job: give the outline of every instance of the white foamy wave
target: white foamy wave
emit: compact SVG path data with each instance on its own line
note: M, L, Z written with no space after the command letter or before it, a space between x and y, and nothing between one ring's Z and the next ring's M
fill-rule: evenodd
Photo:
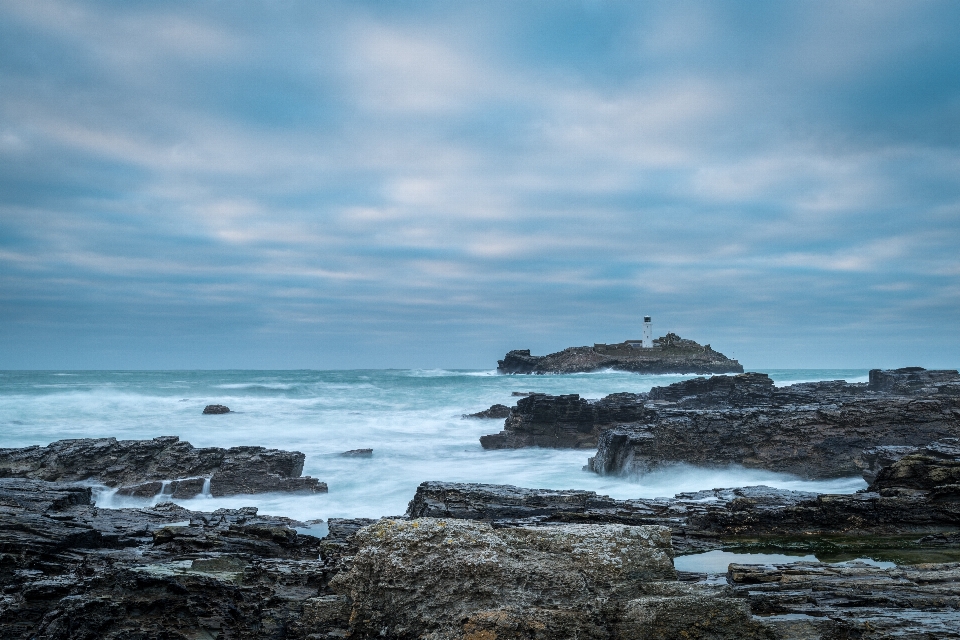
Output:
M251 383L242 383L222 384L216 385L216 388L225 389L234 389L238 390L247 389L289 390L295 388L296 385L279 383L262 383L255 382Z
M463 420L459 417L497 404L513 405L520 399L513 392L576 393L585 398L598 398L611 393L644 391L693 376L655 376L620 372L545 376L504 376L494 372L436 369L412 371L168 372L79 372L69 379L38 371L0 376L0 404L3 408L0 447L43 445L62 438L107 437L142 439L174 434L198 447L252 445L305 452L305 473L329 484L329 494L244 496L177 501L186 506L207 511L220 507L257 506L263 512L305 520L334 517L371 517L402 514L420 482L431 480L511 484L524 487L591 490L617 498L670 496L683 491L762 484L788 489L849 493L865 485L858 479L810 483L788 476L739 468L703 469L672 467L638 478L601 477L581 470L592 451L536 449L483 451L478 438L503 428L499 420ZM770 373L773 378L835 379L864 371L780 372ZM137 506L137 500L103 493L102 504ZM204 405L224 403L234 411L224 415L202 415ZM343 450L373 448L373 458L340 457ZM58 383L58 388L37 386Z

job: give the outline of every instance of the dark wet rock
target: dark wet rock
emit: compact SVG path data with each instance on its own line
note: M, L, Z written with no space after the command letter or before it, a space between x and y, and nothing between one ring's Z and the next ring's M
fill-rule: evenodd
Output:
M341 453L340 456L345 457L372 457L373 453L373 448L363 448L359 449L349 450Z
M211 512L193 512L168 502L144 509L100 509L91 504L91 488L27 479L0 479L0 637L13 639L134 638L305 638L311 634L344 630L348 620L306 615L317 610L314 598L337 597L325 588L337 568L319 559L321 540L298 534L293 527L304 525L293 520L258 515L256 508L222 509Z
M643 402L644 395L627 393L613 394L593 403L575 394L556 396L536 393L519 400L506 419L502 433L482 436L481 443L485 449L517 448L531 446L570 448L595 448L599 433L614 425L637 421L646 421L656 415L654 411L647 409Z
M960 564L931 564L884 569L854 564L730 565L727 586L679 582L670 559L675 551L709 548L751 541L776 542L764 531L787 530L812 510L858 527L847 540L861 540L868 511L860 510L851 521L844 500L876 501L886 497L872 492L851 496L828 496L755 487L680 494L672 499L617 501L591 492L535 490L499 486L423 483L411 503L409 519L330 519L324 540L296 533L305 523L258 514L255 508L194 512L168 502L146 509L99 509L90 504L91 488L26 479L0 479L0 637L16 639L230 638L312 640L337 637L454 640L589 638L619 640L678 638L715 639L957 637ZM955 525L921 539L939 548L960 539ZM790 539L823 545L825 527ZM943 485L928 490L902 488L915 503ZM889 502L886 514L903 519L903 503ZM951 442L936 446L945 461Z
M531 392L525 392L515 391L510 394L515 397L524 397L529 396L534 394L535 392L529 391Z
M114 438L60 440L45 447L37 446L13 449L0 449L0 477L28 478L64 482L92 481L119 490L123 495L146 496L159 495L164 482L170 481L163 494L178 498L188 498L201 493L208 478L210 495L217 496L270 492L327 492L326 484L310 477L301 477L305 457L303 453L257 447L197 448L175 436L165 436L147 440L118 440Z
M932 492L931 498L938 500L948 500L960 502L960 439L952 438L938 441L906 451L894 461L880 469L871 485L869 490L883 493L905 489L911 489Z
M712 407L721 405L738 407L764 405L773 403L776 387L767 374L753 373L744 373L739 375L729 376L722 375L705 378L700 377L675 383L665 387L655 387L647 394L650 401L664 401L691 408Z
M463 418L496 419L502 419L509 416L511 408L502 404L495 404L485 410L471 414L463 414Z
M960 563L928 564L882 568L859 562L828 564L816 562L799 562L788 564L758 565L730 564L727 577L734 594L746 600L760 621L786 638L938 638L960 638Z
M218 404L212 405L207 405L204 409L202 413L210 415L211 414L225 414L231 411L228 407Z
M960 530L960 502L938 499L935 491L927 492L908 490L833 495L773 489L765 486L718 489L678 494L672 498L617 500L589 491L576 490L562 491L467 483L426 482L420 485L408 508L408 517L473 519L491 521L496 527L567 522L667 526L673 530L673 545L684 552L720 547L722 538L740 536L812 539L817 536L906 536L916 540L924 536L950 535ZM948 490L954 485L944 484L938 490Z
M625 424L607 429L599 435L597 455L589 462L590 469L601 474L642 474L665 464L681 462L704 467L733 464L788 473L811 479L859 475L877 463L873 456L864 458L864 450L882 445L917 446L940 438L960 436L960 402L944 398L921 399L892 397L865 399L837 404L688 410L665 407L657 408L655 417L643 423Z
M503 360L498 361L498 373L513 374L576 373L608 369L650 374L691 373L736 373L744 371L742 365L705 345L669 333L653 341L653 347L641 349L635 340L622 343L568 348L562 351L544 356L532 356L529 350L514 350L507 353Z
M905 395L839 381L799 384L777 388L766 374L751 373L686 380L642 394L614 394L593 402L574 395L553 396L539 393L519 400L506 420L502 432L481 437L481 444L488 449L529 447L598 448L597 454L589 463L589 469L602 474L641 474L666 464L687 463L699 466L723 466L734 464L795 474L807 478L828 478L862 474L871 481L880 465L899 455L897 447L917 447L942 438L960 436L960 397L940 392L941 387L927 386Z
M583 512L590 506L611 507L617 502L587 490L562 490L530 489L512 486L470 483L456 483L428 481L419 486L413 499L408 506L407 515L413 518L425 517L488 520L516 519L553 514L557 512Z
M903 395L924 394L928 395L934 393L949 395L957 395L960 391L960 373L956 370L927 370L921 367L906 367L892 370L881 370L877 369L869 371L869 388L872 390Z

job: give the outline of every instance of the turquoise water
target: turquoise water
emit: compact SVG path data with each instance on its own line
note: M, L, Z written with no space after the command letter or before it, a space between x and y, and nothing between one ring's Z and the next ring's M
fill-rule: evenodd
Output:
M502 420L461 420L461 415L487 408L493 403L515 404L511 392L577 393L591 399L617 392L638 392L693 376L648 376L619 372L538 376L499 376L493 371L411 370L362 370L350 371L101 371L25 372L0 371L0 447L19 447L67 438L104 437L139 439L173 434L197 446L259 445L305 452L305 473L329 483L330 494L311 496L268 495L182 501L186 507L206 510L224 506L257 505L263 512L303 519L394 515L402 513L420 481L435 480L499 483L542 488L582 488L619 498L670 496L681 491L762 484L783 488L829 492L852 492L866 485L859 478L809 483L786 475L737 468L703 469L679 466L632 479L600 477L582 470L590 451L534 449L511 451L483 451L478 437L501 430ZM772 370L768 372L777 384L816 380L866 381L867 370ZM374 457L367 459L343 458L337 454L355 448L374 448ZM204 405L224 403L234 411L227 415L202 416ZM105 496L100 497L104 506L127 504Z

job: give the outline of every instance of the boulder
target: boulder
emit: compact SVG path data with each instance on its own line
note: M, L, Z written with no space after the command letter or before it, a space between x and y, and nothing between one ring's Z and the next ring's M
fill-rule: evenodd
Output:
M669 530L662 527L635 527L620 525L571 525L493 529L489 524L465 520L422 518L410 521L385 519L356 533L358 551L348 571L337 574L330 587L352 601L353 638L459 638L528 637L522 634L539 629L537 637L602 637L620 621L619 612L625 602L644 594L644 584L676 578L671 559Z
M223 405L217 404L212 405L207 405L204 409L202 413L207 415L214 414L222 414L229 413L231 410L227 407Z

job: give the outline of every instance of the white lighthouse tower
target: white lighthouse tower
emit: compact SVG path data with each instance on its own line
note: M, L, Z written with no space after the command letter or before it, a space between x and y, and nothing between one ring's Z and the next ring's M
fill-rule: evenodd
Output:
M643 328L642 345L645 348L652 348L653 344L652 331L652 321L650 316L644 316Z

